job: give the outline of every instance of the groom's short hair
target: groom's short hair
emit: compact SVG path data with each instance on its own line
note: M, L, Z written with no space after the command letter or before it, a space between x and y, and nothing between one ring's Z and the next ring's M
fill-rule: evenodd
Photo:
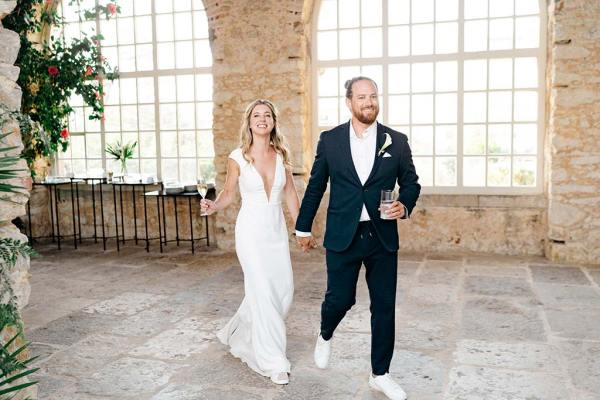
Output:
M352 91L353 85L354 83L362 80L366 80L372 82L378 91L378 87L376 82L372 79L368 77L362 76L358 76L350 79L345 82L344 86L346 90L346 98L351 99L353 95L353 89Z

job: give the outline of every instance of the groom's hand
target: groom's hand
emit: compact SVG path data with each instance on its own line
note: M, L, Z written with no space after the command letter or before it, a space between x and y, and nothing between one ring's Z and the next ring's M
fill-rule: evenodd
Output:
M298 243L301 247L304 252L308 252L310 249L316 247L316 243L315 239L311 236L304 237L296 236L297 241Z
M390 207L385 211L389 219L400 219L404 217L405 215L405 206L401 203L398 201L394 201Z

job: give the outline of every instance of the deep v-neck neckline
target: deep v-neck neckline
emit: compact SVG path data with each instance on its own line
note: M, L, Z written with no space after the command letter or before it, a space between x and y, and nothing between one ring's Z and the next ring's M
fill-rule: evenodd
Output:
M279 155L280 154L276 153L275 162L275 167L272 176L272 185L270 189L269 193L267 193L265 182L265 180L261 174L255 166L253 164L252 166L254 170L258 175L260 179L262 182L262 188L265 195L267 199L267 203L270 203L273 187L275 186L275 182L278 170L279 160Z

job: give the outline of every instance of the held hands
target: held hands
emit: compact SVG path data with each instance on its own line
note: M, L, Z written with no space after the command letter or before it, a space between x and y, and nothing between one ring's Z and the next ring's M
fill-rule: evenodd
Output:
M217 207L214 201L213 201L206 199L202 199L201 202L201 210L202 214L210 215L218 211Z
M316 241L313 236L302 237L296 236L297 241L300 246L301 247L303 252L307 252L311 250L310 249L318 247L317 246Z
M405 215L405 206L401 203L399 201L395 201L383 212L387 215L387 219L400 219L404 217ZM381 210L381 208L378 209Z

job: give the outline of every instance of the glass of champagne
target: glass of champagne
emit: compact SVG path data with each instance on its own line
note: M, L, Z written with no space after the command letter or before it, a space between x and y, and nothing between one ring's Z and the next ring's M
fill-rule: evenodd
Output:
M382 190L381 192L380 205L380 218L386 220L391 218L387 216L386 211L386 210L390 208L392 204L395 200L394 195L394 191L392 190Z
M202 178L198 178L197 181L197 190L203 200L204 198L205 200L208 189L208 185L204 179ZM205 216L208 214L204 213L201 213L201 216Z

